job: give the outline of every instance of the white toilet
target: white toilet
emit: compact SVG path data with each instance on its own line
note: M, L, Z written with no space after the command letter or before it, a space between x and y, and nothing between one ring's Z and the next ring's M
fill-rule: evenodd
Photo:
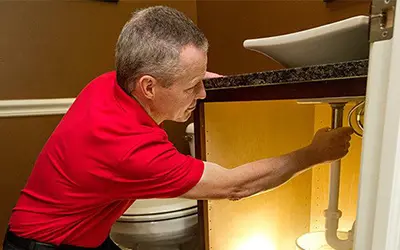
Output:
M172 199L160 199L138 200L121 216L113 226L110 235L114 242L124 249L140 250L144 249L149 250L193 250L198 249L198 240L197 236L198 232L197 201L179 198ZM189 142L190 150L191 154L194 155L194 131L193 122L186 127L186 138Z

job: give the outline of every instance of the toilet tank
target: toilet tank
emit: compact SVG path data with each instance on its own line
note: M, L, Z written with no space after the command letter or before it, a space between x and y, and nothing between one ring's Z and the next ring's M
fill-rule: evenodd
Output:
M194 158L195 156L195 145L194 128L194 123L190 123L186 128L186 137L185 137L189 144L190 149L190 153Z

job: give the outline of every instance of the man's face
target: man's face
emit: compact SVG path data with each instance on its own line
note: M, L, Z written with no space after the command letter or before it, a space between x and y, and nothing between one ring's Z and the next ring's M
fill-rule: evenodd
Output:
M193 46L186 46L182 51L180 57L180 63L183 70L181 77L169 87L167 88L161 86L157 86L156 96L154 104L157 109L157 113L161 114L166 120L170 120L178 122L185 122L190 118L191 112L195 109L197 100L200 99L204 99L206 95L205 89L202 81L206 73L207 63L207 54L203 51Z

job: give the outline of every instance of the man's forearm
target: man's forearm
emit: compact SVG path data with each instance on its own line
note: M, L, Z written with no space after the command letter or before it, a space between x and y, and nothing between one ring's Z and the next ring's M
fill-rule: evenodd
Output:
M348 152L351 136L353 129L346 127L333 130L326 128L321 129L317 131L310 145L306 147L284 155L248 163L233 169L227 169L222 167L215 163L205 162L206 167L200 180L194 187L182 196L183 198L202 199L217 199L226 198L235 200L250 196L265 191L270 190L283 184L297 174L317 164L337 160L345 156Z
M240 180L239 184L233 195L230 199L234 200L250 196L257 193L275 188L286 182L296 174L310 167L319 163L318 156L314 155L312 150L308 147L306 147L278 157L265 159L245 164L231 170L234 176L233 179Z

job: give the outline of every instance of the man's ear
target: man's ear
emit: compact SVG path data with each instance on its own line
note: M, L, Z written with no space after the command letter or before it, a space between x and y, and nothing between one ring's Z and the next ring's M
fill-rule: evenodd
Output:
M153 77L149 75L145 75L141 77L140 77L137 82L136 87L142 94L142 95L148 99L154 99L155 97L155 87L157 83L157 80Z

